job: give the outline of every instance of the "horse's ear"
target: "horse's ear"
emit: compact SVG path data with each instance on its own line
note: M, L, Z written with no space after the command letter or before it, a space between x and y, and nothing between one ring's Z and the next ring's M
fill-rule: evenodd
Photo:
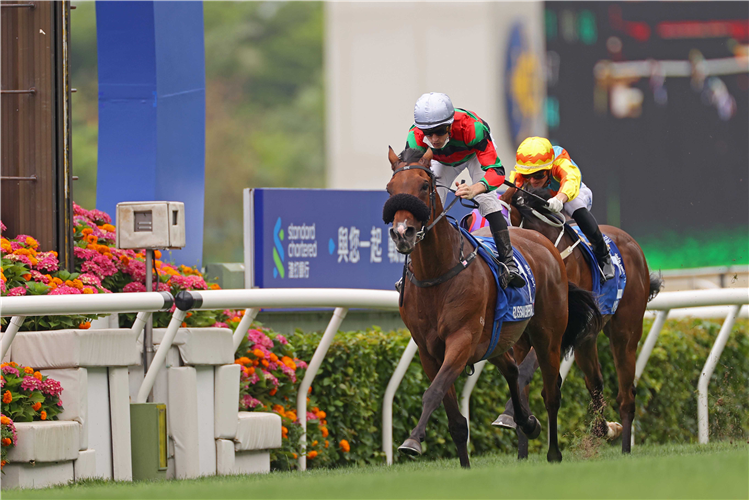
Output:
M426 167L430 167L431 161L433 157L433 153L431 147L430 149L429 147L420 160L419 163Z
M395 170L396 167L400 161L400 159L393 149L389 145L388 157L391 164L392 169Z

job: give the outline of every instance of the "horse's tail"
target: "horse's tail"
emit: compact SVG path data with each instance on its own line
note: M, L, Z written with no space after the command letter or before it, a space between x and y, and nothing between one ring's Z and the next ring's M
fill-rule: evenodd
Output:
M650 273L649 280L650 281L649 288L649 292L648 303L652 300L658 295L660 291L664 286L664 282L661 271L657 272Z
M597 335L603 326L603 319L593 293L583 289L568 281L568 323L562 339L561 353L565 356L574 348L578 346L586 337Z

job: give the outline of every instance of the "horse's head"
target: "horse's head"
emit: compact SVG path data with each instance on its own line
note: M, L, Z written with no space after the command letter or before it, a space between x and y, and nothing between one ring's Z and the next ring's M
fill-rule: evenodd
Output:
M535 188L527 183L522 188L530 194L518 190L514 193L512 199L512 204L523 218L532 220L536 218L533 211L549 218L555 219L559 219L561 215L550 212L548 206L544 200L551 198L551 194L549 190L545 188ZM519 223L513 220L513 224Z
M432 156L431 148L425 154L416 149L405 149L399 157L390 147L388 156L393 172L391 179L387 186L387 190L390 196L383 208L383 219L386 224L393 223L390 231L390 236L395 243L399 253L408 254L412 252L417 242L417 234L430 220L436 211L440 201L436 194L436 179L430 168Z

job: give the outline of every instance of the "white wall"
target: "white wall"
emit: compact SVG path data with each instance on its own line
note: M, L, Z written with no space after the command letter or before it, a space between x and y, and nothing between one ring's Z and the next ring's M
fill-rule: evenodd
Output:
M432 91L448 93L455 105L475 112L489 123L501 158L506 167L514 166L515 144L510 135L505 106L504 79L509 34L512 24L519 20L525 25L528 42L539 63L544 61L543 2L473 3L441 3L330 2L325 5L327 130L327 187L341 189L383 189L391 175L386 151L389 144L398 152L403 149L408 129L413 122L413 104L422 93ZM540 113L535 119L532 132L538 134L546 133ZM538 71L540 87L544 93L543 71Z

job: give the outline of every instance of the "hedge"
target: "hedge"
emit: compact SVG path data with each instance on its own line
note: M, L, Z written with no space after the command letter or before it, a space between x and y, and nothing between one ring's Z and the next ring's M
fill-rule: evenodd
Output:
M368 331L340 332L332 344L313 384L313 392L320 407L326 408L331 435L337 441L344 439L350 443L351 452L340 454L332 465L383 463L381 419L382 398L389 379L409 339L408 331L385 332L375 327ZM720 327L720 322L696 319L667 321L638 387L635 426L636 443L674 443L697 442L696 389L699 375ZM749 324L746 320L738 320L710 383L710 439L732 438L745 440L749 429ZM515 453L516 441L515 433L490 426L509 396L506 383L494 366L487 365L472 394L470 411L471 433L470 452L474 455L498 452ZM560 442L563 449L584 444L589 439L589 398L581 372L575 365L564 383L559 418ZM393 406L393 439L395 448L405 439L416 424L421 412L421 396L429 384L416 355L398 391ZM440 408L432 415L423 449L427 458L456 457L455 448L449 435L444 410ZM611 353L605 335L599 335L599 354L605 382L606 418L619 421L616 399L617 381ZM288 338L300 359L310 360L321 337L320 333L306 334L299 331ZM546 414L541 395L541 378L538 372L531 385L531 409L546 428ZM531 441L531 452L546 450L546 439ZM456 383L459 395L466 378L463 374ZM394 450L394 461L407 459ZM645 320L644 331L646 335L652 321ZM621 446L618 439L613 445Z

